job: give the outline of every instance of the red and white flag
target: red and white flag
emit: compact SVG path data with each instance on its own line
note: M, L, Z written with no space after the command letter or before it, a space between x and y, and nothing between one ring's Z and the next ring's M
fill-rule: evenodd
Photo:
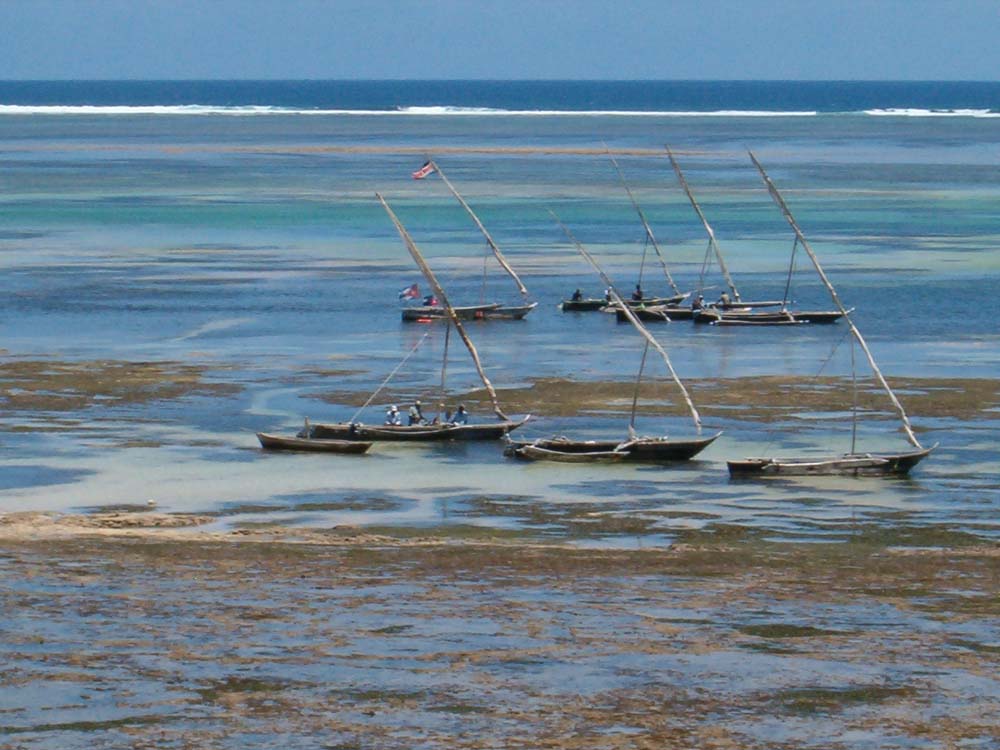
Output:
M412 178L418 180L426 177L435 171L434 163L430 160L428 160L416 171L412 173Z
M415 283L399 292L399 299L415 299L420 297L419 284Z

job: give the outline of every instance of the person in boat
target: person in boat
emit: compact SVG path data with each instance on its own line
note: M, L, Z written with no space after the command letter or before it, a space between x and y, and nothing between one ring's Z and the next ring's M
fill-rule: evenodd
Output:
M582 300L583 296L581 291L578 287L573 293L571 297L571 301L578 302Z
M465 408L464 404L459 404L455 412L451 417L450 422L457 425L463 425L468 423L468 413Z
M723 291L721 294L717 304L721 307L727 307L730 305L731 301L730 297L727 292Z
M605 291L605 300L610 303L611 301L611 287L607 287Z
M437 306L438 302L436 298L433 294L428 294L423 299L423 306Z
M695 311L703 309L704 305L704 295L699 295L694 298L691 304L692 310L696 310Z
M408 421L409 425L419 425L424 423L425 421L424 415L422 413L421 402L417 399L408 410Z
M386 415L385 424L396 426L401 425L401 418L398 409L396 405L391 405L387 410Z
M635 289L632 294L631 299L634 301L642 301L644 298L644 293L642 289L640 284L636 284Z

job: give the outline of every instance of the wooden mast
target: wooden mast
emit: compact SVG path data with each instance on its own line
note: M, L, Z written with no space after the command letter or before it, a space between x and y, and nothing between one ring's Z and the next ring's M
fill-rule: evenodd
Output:
M659 260L665 276L668 282L675 294L682 294L669 271L662 253L651 228L645 216L643 211L635 199L619 165L609 149L606 147L608 155L631 202L638 215L645 230L647 238L653 247Z
M408 250L436 295L447 311L449 318L469 352L479 375L489 395L493 405L495 414L502 420L509 421L509 417L500 408L497 395L494 388L485 373L477 352L460 321L446 294L406 229L399 220L381 194L376 192L376 196L386 211L395 226Z
M713 229L707 220L693 195L683 174L669 146L665 146L668 157L680 183L697 215L700 219L708 235L710 245L714 253L727 284L733 296L734 301L740 301L740 294L730 274L716 239Z
M903 426L909 440L917 449L924 450L912 429L908 416L877 365L872 354L860 332L851 319L848 311L841 301L835 289L822 268L817 258L782 197L764 169L752 152L748 151L749 156L759 172L771 196L795 233L798 240L810 258L820 278L831 295L833 302L842 314L859 345L866 356L873 372L898 412Z
M686 388L674 369L668 354L665 350L642 323L631 309L622 299L617 292L612 281L606 274L593 257L582 245L562 222L555 213L549 210L549 212L578 250L597 272L607 288L612 301L619 309L623 310L626 316L648 343L652 347L660 353L675 383L682 394L691 413L698 434L701 434L702 426L700 416Z
M481 232L500 265L511 277L517 286L521 296L528 296L528 291L523 283L506 259L488 231L475 213L447 178L437 163L431 159L430 163L457 200L466 211Z

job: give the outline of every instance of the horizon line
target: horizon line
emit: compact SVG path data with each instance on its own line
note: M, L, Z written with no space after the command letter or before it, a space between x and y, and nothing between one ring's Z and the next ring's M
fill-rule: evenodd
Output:
M297 78L275 77L255 78L195 77L167 78L0 78L0 83L243 83L406 83L558 83L563 84L592 83L781 83L804 84L816 83L839 84L879 83L886 84L1000 84L1000 80L974 79L901 79L784 78L445 78L441 77L423 78L329 78L315 77Z

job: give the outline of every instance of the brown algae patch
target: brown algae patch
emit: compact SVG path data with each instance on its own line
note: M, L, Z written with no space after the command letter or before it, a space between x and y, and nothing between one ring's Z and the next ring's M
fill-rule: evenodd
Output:
M205 378L208 371L205 367L174 362L87 361L73 362L35 360L17 360L0 363L0 404L7 413L35 411L46 412L76 412L99 404L103 407L142 404L158 401L177 399L194 395L227 396L239 392L241 387L233 384L208 382Z
M6 670L0 686L9 734L36 731L39 746L113 745L242 747L248 744L309 744L319 737L327 747L437 748L548 747L557 750L696 747L723 750L814 746L816 727L807 721L822 717L824 737L851 736L866 747L919 744L931 733L940 746L959 746L964 739L996 736L999 687L989 619L954 610L949 592L995 596L998 558L951 552L903 557L874 546L843 544L776 545L729 535L728 544L689 544L657 550L582 550L517 542L395 545L383 538L368 546L190 538L186 540L79 537L35 542L4 541L0 561L0 607L20 628L0 630ZM866 593L879 585L934 593L927 612L894 606ZM753 639L795 641L795 650L747 650L743 644ZM73 684L73 706L47 689ZM930 704L948 720L930 725L925 711ZM90 721L113 704L109 723ZM764 630L748 632L765 611ZM783 726L780 740L768 728Z
M851 378L829 377L754 376L722 379L703 378L686 383L702 415L720 418L738 415L742 418L767 421L805 412L842 412L852 407ZM628 414L636 388L634 380L608 381L580 381L558 378L539 378L524 387L497 390L507 413L528 413L556 417L567 417L591 414ZM986 418L990 410L1000 409L1000 380L961 378L889 378L893 387L902 396L911 417L946 417L969 420ZM687 413L682 398L673 384L645 381L639 384L637 410L640 414ZM859 379L858 407L864 411L889 416L893 408L881 387L871 379ZM452 396L451 400L463 400L474 412L487 413L493 409L484 388ZM361 406L366 395L337 391L323 394L320 398L326 402ZM414 396L411 392L386 392L386 400L405 401ZM440 394L429 392L423 395L429 403L436 403Z

